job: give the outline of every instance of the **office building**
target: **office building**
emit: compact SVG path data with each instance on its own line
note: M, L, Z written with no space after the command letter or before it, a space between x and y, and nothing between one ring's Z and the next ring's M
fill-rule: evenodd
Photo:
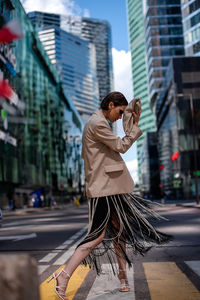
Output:
M1 19L5 24L14 17L18 19L23 29L23 39L14 41L12 44L2 44L0 47L0 78L8 81L12 88L14 97L0 100L0 207L7 203L6 194L14 192L17 188L19 193L19 187L25 192L29 193L37 189L41 189L45 190L46 187L56 193L63 192L63 196L67 192L71 191L78 192L83 184L82 179L83 169L80 154L80 142L83 124L77 111L70 100L65 93L57 72L45 51L38 37L35 35L33 27L19 0L12 1L6 0L0 0L1 14Z
M141 163L142 185L142 191L143 195L145 195L150 199L160 199L161 195L160 190L160 184L159 163L158 156L157 141L157 132L148 132L145 137L141 150L141 159L142 163Z
M200 57L185 57L181 58L172 58L167 71L162 91L159 97L160 108L157 113L158 145L160 172L161 187L163 192L170 198L191 199L195 199L197 188L200 194L200 117Z
M62 16L61 25L65 30L74 34L93 44L94 44L96 53L96 60L97 74L99 89L99 103L109 92L113 91L113 75L112 54L112 50L111 29L110 24L106 21L97 19L81 17L73 16Z
M91 115L98 107L99 94L97 77L96 74L96 59L94 45L82 39L77 36L67 32L56 26L48 26L43 30L38 32L40 39L52 62L56 67L62 81L65 91L72 100L84 123L88 120Z
M63 16L58 15L39 12L32 12L28 14L32 22L39 32L47 26L52 25L60 26L60 28L67 32L77 36L82 39L88 42L89 44L94 46L94 50L95 51L91 50L93 57L95 56L96 64L96 70L98 85L98 100L97 105L99 106L100 101L110 92L113 90L113 77L112 54L111 29L109 24L107 21L94 19L90 18L85 18L77 16ZM94 68L94 61L93 66Z
M198 0L189 1L187 0L182 0L181 3L182 16L183 28L184 37L185 53L186 56L200 56L200 1Z
M143 5L141 0L127 0L127 11L128 19L129 35L129 39L131 55L131 61L133 84L133 93L134 97L140 97L142 104L142 112L139 124L140 127L143 132L143 134L137 141L138 172L139 178L141 184L141 158L140 160L141 153L141 149L146 133L155 130L154 120L154 116L150 108L149 102L148 87L148 81L146 61L145 35L144 22L143 9Z
M96 53L94 44L82 39L78 36L65 31L66 30L61 29L61 17L60 15L37 12L30 12L28 15L38 32L39 37L52 62L56 66L57 70L60 75L65 91L72 100L84 123L89 119L94 110L98 108L99 102L99 95L98 82L96 70Z
M165 74L171 57L180 56L184 56L184 46L182 26L182 20L180 0L162 0L164 1L156 0L144 0L143 3L145 31L146 50L147 62L148 80L149 90L150 104L154 111L159 108L159 103L156 103L157 96L161 90L161 88L165 78Z

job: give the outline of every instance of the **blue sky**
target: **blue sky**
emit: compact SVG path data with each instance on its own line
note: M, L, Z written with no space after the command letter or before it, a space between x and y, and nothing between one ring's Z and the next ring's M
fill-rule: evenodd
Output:
M132 86L131 63L131 57L129 47L127 17L126 6L126 0L20 0L27 12L34 11L34 10L65 15L70 14L106 20L110 23L112 34L112 49L113 63L114 81L115 89L123 93L129 102L133 97ZM137 166L136 143L128 151L128 152L122 156L125 161L132 176L137 182ZM118 131L119 136L123 137L124 135L120 119L117 123Z
M88 9L90 14L90 17L95 18L103 19L107 20L111 24L112 30L112 41L113 47L117 49L118 50L123 50L128 51L129 47L128 42L128 32L126 12L126 0L78 0L74 1L82 8L80 9Z

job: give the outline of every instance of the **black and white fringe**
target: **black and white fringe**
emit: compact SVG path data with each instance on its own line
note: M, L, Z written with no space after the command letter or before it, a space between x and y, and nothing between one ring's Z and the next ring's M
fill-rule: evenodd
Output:
M101 262L107 258L114 274L117 274L116 265L116 254L124 258L131 268L133 261L133 255L139 253L143 255L154 245L164 243L170 241L172 237L155 229L155 227L150 223L149 218L157 219L165 219L156 212L153 207L158 204L140 197L134 194L122 194L89 199L89 226L87 235L84 239L78 246L86 247L86 243L94 240L97 238L106 230L105 238L101 244L91 251L90 255L82 262L85 264L93 265L99 275L101 272Z

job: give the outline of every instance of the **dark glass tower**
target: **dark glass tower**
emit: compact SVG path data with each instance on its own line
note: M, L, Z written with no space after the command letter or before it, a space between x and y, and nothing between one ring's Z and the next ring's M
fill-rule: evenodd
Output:
M184 34L185 52L186 56L200 56L200 2L199 0L191 1L182 0L181 3L183 28Z
M154 112L159 109L159 103L156 103L157 96L161 90L162 85L164 81L166 70L170 61L171 57L177 57L184 56L184 46L182 24L182 20L180 0L144 0L145 33L146 48L147 62L148 79L149 89L149 94L151 106L154 108Z

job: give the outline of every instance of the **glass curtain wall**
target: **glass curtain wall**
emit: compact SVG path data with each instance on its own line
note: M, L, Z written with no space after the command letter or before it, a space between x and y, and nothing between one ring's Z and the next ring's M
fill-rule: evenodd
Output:
M184 36L185 52L186 56L200 56L200 2L199 0L195 0L191 1L182 0L181 3L182 14L183 26Z
M129 39L131 55L132 78L133 82L133 93L134 97L140 97L142 102L142 112L139 125L144 134L137 140L137 148L138 166L139 180L141 184L141 149L144 139L146 133L155 130L154 117L151 110L149 105L148 84L147 68L146 63L146 58L145 37L144 24L143 5L141 0L127 0L127 11L129 31Z
M0 132L4 132L0 136L0 174L1 200L5 198L8 191L20 186L28 186L32 189L43 186L50 185L54 190L65 189L74 189L82 184L79 181L81 174L80 168L82 168L81 163L75 166L72 158L74 154L78 160L80 154L76 151L80 146L80 138L82 130L82 123L80 117L65 94L56 71L37 37L35 36L33 28L20 2L17 0L13 2L0 0L0 4L2 24L14 19L18 20L21 25L23 32L23 38L12 43L1 46L1 55L4 59L0 61L0 76L7 80L12 87L16 102L10 102L14 98L6 99L1 99L0 107L1 111L0 124ZM2 136L10 137L5 140Z

